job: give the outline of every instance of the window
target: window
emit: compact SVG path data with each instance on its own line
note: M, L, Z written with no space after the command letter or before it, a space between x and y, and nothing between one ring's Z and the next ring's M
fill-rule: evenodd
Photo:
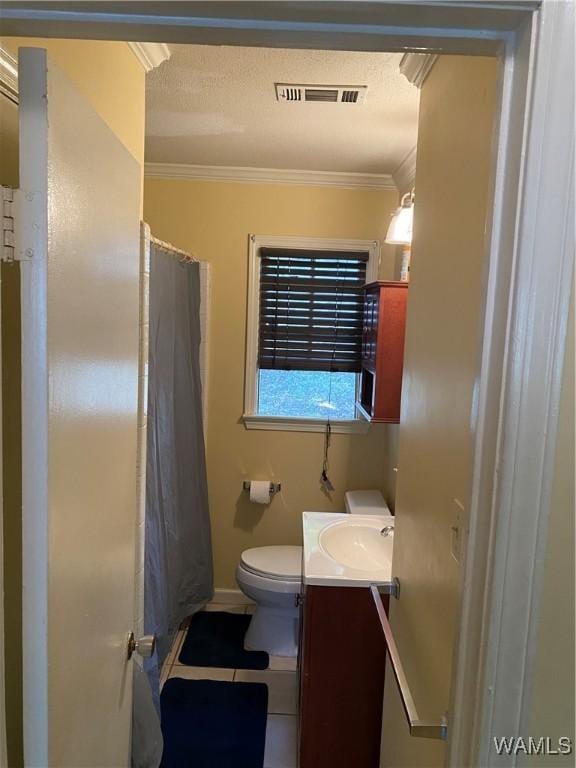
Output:
M363 286L377 277L379 246L377 242L252 236L250 240L250 273L245 411L244 422L248 428L322 431L329 417L335 431L363 431L366 423L356 417L355 403L357 382L361 361Z
M258 415L284 417L333 419L355 419L356 374L347 372L324 372L274 369L274 370L260 369L258 385Z

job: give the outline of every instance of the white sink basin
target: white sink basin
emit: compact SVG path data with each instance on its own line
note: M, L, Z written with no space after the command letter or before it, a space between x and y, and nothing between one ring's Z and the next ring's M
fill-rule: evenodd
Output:
M338 513L303 511L303 584L315 586L355 587L364 588L372 584L383 585L392 583L392 560L394 541L393 533L385 536L380 533L384 527L393 527L396 519L390 515L354 515Z
M318 541L321 548L326 554L342 565L359 571L374 572L386 567L391 563L393 548L393 530L387 535L380 534L384 526L381 520L376 519L372 521L365 518L357 521L352 518L346 521L334 523L324 528L319 535Z

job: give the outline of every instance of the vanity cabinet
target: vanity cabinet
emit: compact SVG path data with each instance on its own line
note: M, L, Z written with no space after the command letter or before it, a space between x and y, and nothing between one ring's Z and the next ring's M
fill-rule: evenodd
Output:
M361 587L304 586L300 601L299 680L300 684L299 741L300 768L378 768L379 763L386 648L382 640L382 633L369 588ZM387 612L389 597L383 595L382 599Z
M400 409L408 283L400 282L376 281L365 286L362 343L362 365L356 407L370 422L398 423L400 419Z

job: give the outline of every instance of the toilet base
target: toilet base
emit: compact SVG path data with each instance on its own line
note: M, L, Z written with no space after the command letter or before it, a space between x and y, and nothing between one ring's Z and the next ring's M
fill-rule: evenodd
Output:
M298 650L299 624L299 613L298 608L275 608L261 605L257 605L256 610L252 617L245 639L244 645L247 650L264 651L273 656L296 657Z

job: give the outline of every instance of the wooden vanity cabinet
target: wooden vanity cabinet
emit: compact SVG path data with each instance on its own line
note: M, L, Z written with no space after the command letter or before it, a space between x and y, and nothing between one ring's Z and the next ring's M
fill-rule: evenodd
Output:
M400 406L404 350L404 343L408 287L408 282L376 281L365 286L362 343L362 366L358 391L357 409L371 422L398 423L400 419Z
M365 587L343 587L303 586L300 611L299 681L300 685L299 742L300 768L379 768L386 646L382 641L382 632L369 589ZM387 612L389 598L382 597Z

